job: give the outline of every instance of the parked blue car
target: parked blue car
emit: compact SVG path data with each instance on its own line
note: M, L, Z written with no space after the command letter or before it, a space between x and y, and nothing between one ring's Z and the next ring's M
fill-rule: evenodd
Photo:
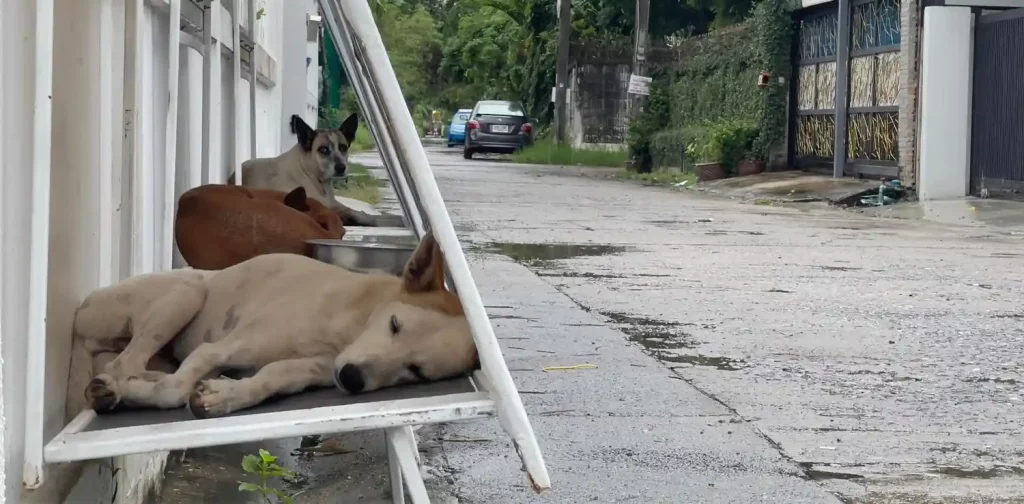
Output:
M452 118L448 131L447 142L449 148L453 147L456 145L461 145L465 143L466 133L466 126L472 111L471 109L459 109Z

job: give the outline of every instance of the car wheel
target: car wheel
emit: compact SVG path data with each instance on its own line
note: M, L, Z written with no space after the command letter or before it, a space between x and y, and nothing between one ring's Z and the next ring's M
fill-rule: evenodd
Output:
M464 159L468 159L466 160L472 159L473 153L473 151L467 148L468 149L464 149L463 154Z

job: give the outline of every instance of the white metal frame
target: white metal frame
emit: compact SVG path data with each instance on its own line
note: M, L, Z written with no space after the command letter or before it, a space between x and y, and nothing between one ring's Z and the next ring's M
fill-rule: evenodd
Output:
M429 502L418 466L418 456L411 426L495 416L509 435L536 492L550 488L549 477L534 432L503 357L413 123L370 10L366 1L319 0L355 88L362 110L382 151L388 172L412 229L419 238L430 228L444 251L451 285L461 299L475 339L482 370L473 375L474 392L228 417L89 431L96 414L84 411L44 447L42 401L30 401L26 413L25 485L33 489L42 483L45 464L73 462L131 454L229 444L276 438L376 429L384 429L388 448L394 502L404 502L406 490L414 504ZM42 397L44 389L47 241L48 237L50 124L49 78L52 65L53 0L40 0L37 4L37 84L34 136L35 167L32 244L33 255L30 296L30 328L28 397ZM137 153L143 140L141 118L156 111L141 110L142 18L146 0L126 0L125 138L124 160L133 179L133 273L152 271L155 267L151 243L146 250L144 240L155 231L153 217L156 182L144 169ZM211 113L220 91L220 42L212 31L219 28L220 0L204 0L204 55L203 182L218 181L211 171L219 165L217 143L221 128ZM178 43L190 44L191 37L179 34L181 5L192 0L169 0L171 23L167 149L163 154L170 174L162 183L173 185L176 119ZM250 138L255 137L255 15L252 0L248 4L250 55ZM240 54L245 41L238 27L242 9L238 0L232 0L235 78L240 78ZM233 112L237 121L242 112L236 79ZM240 135L235 135L232 159L238 161Z

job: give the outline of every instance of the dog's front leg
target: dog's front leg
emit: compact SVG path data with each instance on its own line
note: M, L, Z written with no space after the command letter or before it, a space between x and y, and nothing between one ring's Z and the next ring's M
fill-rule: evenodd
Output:
M190 411L198 418L204 418L221 416L256 405L273 396L298 393L307 388L314 387L327 387L333 384L334 355L284 360L270 363L263 367L252 377L239 380L220 378L202 381L195 389L188 401Z
M112 410L120 403L133 407L151 407L163 409L177 408L185 405L192 390L199 380L216 372L222 368L232 364L232 359L245 340L233 339L201 344L183 361L176 372L152 381L136 377L117 379L109 375L99 375L89 384L87 395L94 410L99 412Z

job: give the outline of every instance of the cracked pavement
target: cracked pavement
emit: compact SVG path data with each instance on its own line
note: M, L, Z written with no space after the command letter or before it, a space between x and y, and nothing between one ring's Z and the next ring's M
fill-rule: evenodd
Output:
M1024 476L1022 344L1024 336L1024 234L1004 229L874 217L819 206L773 207L590 177L566 176L576 170L461 159L459 151L431 148L428 156L467 253L497 335L536 432L552 478L553 490L536 496L529 488L508 438L493 420L451 424L419 430L427 478L436 502L489 503L563 502L714 503L778 502L783 503L1024 503ZM360 453L325 470L311 464L308 502L387 502L386 461L378 437L362 437ZM544 372L544 367L594 364L596 368ZM380 165L374 154L353 156L368 166Z

